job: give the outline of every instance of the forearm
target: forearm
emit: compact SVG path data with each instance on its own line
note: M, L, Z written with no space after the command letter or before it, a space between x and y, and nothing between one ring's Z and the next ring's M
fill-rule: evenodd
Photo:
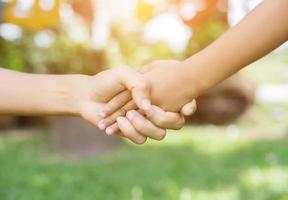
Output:
M194 84L198 84L199 92L191 91L192 97L194 97L209 89L238 71L244 67L264 56L288 40L288 0L279 0L275 1L267 0L261 4L237 25L228 31L221 37L205 49L183 62L182 64L185 69L185 74L190 74L187 78L189 83ZM192 81L197 79L196 83Z
M72 94L73 84L73 80L79 76L77 75L37 75L14 72L6 70L0 69L0 114L17 115L51 115L72 114L76 114L76 109L74 103L74 97Z

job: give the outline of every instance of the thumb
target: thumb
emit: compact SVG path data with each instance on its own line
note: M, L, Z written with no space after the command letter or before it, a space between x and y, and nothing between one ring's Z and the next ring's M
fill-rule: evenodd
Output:
M185 116L189 116L195 113L197 109L197 104L195 99L192 99L194 100L190 102L183 106L181 110L181 114Z
M145 79L143 75L131 69L125 69L121 68L119 72L120 72L120 81L122 85L123 85L131 91L133 100L134 100L139 109L148 110L151 108L150 91L151 87L149 82Z

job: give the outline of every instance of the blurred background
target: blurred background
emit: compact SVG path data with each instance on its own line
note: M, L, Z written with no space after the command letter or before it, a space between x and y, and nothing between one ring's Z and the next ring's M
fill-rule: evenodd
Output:
M288 50L285 44L271 54L250 66L202 96L198 100L199 109L195 115L187 119L187 126L180 131L170 131L166 140L161 142L149 142L142 146L136 146L117 137L108 137L95 128L80 119L72 117L14 117L4 116L0 117L0 200L97 199L105 200L122 199L140 200L149 199L201 200L288 199L288 138ZM33 73L69 74L74 73L94 74L109 67L131 66L137 68L156 59L185 59L205 47L242 18L261 1L256 0L20 0L0 0L0 66L14 70Z

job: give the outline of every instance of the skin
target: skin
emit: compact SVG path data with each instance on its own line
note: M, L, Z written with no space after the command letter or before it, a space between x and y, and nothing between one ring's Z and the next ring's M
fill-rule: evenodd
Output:
M123 90L128 89L133 93L132 97L143 110L148 110L151 106L149 98L150 88L149 83L139 74L128 69L105 71L94 76L76 75L38 75L14 72L8 70L0 69L0 89L1 93L0 100L0 114L5 114L14 115L18 114L33 115L49 115L53 114L60 115L80 115L88 119L94 124L100 118L98 114L107 101Z
M128 88L130 98L132 97L137 106L143 110L150 111L153 107L161 111L155 117L150 120L142 118L135 118L135 123L142 125L138 127L139 131L145 133L149 130L148 136L159 140L165 137L165 126L159 126L160 122L168 121L174 124L183 124L183 115L179 113L172 113L166 116L163 110L150 104L150 85L142 75L130 69L125 69L121 69L104 71L94 76L76 75L38 75L16 72L0 69L0 115L71 115L80 116L96 126L102 118L101 112L111 98ZM138 134L130 134L130 132L124 131L121 134L135 143L140 144L144 143L148 137Z
M264 56L288 40L288 0L279 0L275 1L269 0L265 0L237 25L229 30L205 49L182 62L174 61L157 61L145 66L143 72L145 77L150 83L152 87L151 93L152 103L167 111L176 112L186 103L197 97L246 66ZM118 125L113 123L121 113L116 109L109 109L109 102L107 107L103 111L108 113L106 119L102 120L109 128L113 128L116 133L119 125L120 130L124 130L125 125L128 126L127 120L124 125L124 120L117 120ZM137 106L123 101L124 110L129 111ZM135 126L132 119L126 116L126 119L130 122L129 126Z
M174 78L175 76L175 70L178 71L178 65L181 63L177 61L157 61L153 63L144 67L141 71L146 79L150 81L153 86L151 90L151 94L153 102L153 105L158 105L158 108L160 107L164 110L175 110L179 111L185 115L190 115L196 111L196 101L188 98L188 96L182 99L182 92L175 93L170 91L178 91L185 90L181 82ZM136 111L138 108L137 106L131 98L128 91L124 91L115 97L103 108L103 112L107 117L99 122L99 126L103 131L106 127L106 132L109 132L109 134L114 134L118 132L119 128L123 132L125 126L121 125L122 129L117 125L116 121L119 116L123 116L127 115L130 110ZM184 125L185 120L183 115L181 122L179 119L178 123L172 123L173 119L178 118L173 111L169 112L160 112L159 109L152 107L149 111L141 111L141 108L138 113L143 116L144 116L149 120L153 120L157 119L159 115L165 115L166 117L171 119L171 121L167 120L157 124L158 126L176 130L180 129ZM130 117L130 122L133 122L132 117ZM184 106L179 106L183 103ZM130 127L126 129L133 129ZM129 125L135 125L135 123ZM162 74L161 76L158 74ZM126 125L129 123L125 123Z

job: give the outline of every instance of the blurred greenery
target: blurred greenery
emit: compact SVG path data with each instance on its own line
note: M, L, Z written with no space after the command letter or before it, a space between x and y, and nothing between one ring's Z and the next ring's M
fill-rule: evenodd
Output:
M207 46L212 42L215 40L220 36L229 28L227 23L223 23L223 22L216 19L211 19L206 22L201 26L194 32L193 31L193 36L191 37L187 47L184 53L185 57L189 57Z
M19 71L23 71L39 73L76 73L95 74L105 67L126 66L139 67L156 59L184 59L192 55L206 46L224 32L228 27L228 21L222 19L226 17L227 12L220 12L217 7L217 1L210 2L207 10L200 14L200 19L204 13L204 18L192 26L189 22L182 19L179 10L183 2L181 1L163 1L162 3L166 9L155 12L158 3L146 1L139 1L138 9L135 10L135 14L126 19L119 18L111 23L111 33L108 44L104 48L94 49L92 35L90 32L89 23L82 23L86 20L79 16L82 20L75 21L71 18L65 18L63 23L72 20L76 28L87 31L87 36L86 40L81 42L73 40L70 36L74 29L70 30L65 25L33 32L21 27L22 33L21 37L13 41L9 41L0 37L0 66ZM164 12L176 13L186 26L186 28L190 28L193 33L185 49L181 52L176 52L164 41L153 42L153 43L146 41L143 36L145 27L150 20ZM47 32L54 37L52 42L46 47L41 47L37 46L35 37L42 32ZM195 25L197 25L197 29L193 30ZM149 11L152 8L153 12ZM31 23L36 23L32 20ZM148 16L142 16L143 14Z
M41 48L36 45L34 41L35 33L25 33L22 37L14 41L8 41L0 38L0 54L1 52L0 66L10 69L20 71L40 73L55 73L59 74L68 73L77 73L94 74L100 71L106 66L105 55L104 51L97 51L92 49L86 45L76 43L64 35L56 35L55 40L49 48Z
M137 30L137 28L133 28L125 26L125 24L118 22L120 23L114 24L112 29L111 40L106 50L108 66L112 67L116 67L120 65L127 65L135 68L139 68L143 65L153 61L157 59L184 59L184 53L177 53L172 50L167 43L163 42L156 42L152 44L147 43L143 38L142 34L143 34L141 29ZM115 52L115 48L112 47L117 47ZM126 36L129 35L129 37Z
M228 199L233 200L276 200L288 200L288 172L288 140L286 136L288 132L288 104L275 104L259 102L250 112L236 123L228 126L216 126L212 125L187 127L178 132L171 131L164 142L150 142L143 146L135 146L128 143L118 151L108 155L81 161L67 160L58 155L51 153L47 138L47 130L37 130L37 134L33 135L18 134L9 136L4 134L0 139L0 200L12 200L79 199L87 200L91 199L112 200L117 199L146 200L165 200L169 199L190 200ZM276 53L254 64L254 68L249 68L241 72L254 78L257 83L275 83L288 84L281 76L288 71L287 66L286 52L280 54ZM257 76L260 72L261 76Z
M258 199L287 199L288 174L287 139L283 139L268 141L252 141L240 139L234 139L209 135L195 135L176 141L171 138L166 143L158 144L153 143L140 147L128 146L114 154L97 159L81 162L66 161L55 157L48 156L44 150L46 146L43 136L39 136L23 141L16 138L1 138L1 144L0 159L1 163L0 170L0 195L2 200L23 199L35 199L39 200L50 199L149 199L187 199L182 196L192 196L188 199ZM193 132L192 128L185 131Z

